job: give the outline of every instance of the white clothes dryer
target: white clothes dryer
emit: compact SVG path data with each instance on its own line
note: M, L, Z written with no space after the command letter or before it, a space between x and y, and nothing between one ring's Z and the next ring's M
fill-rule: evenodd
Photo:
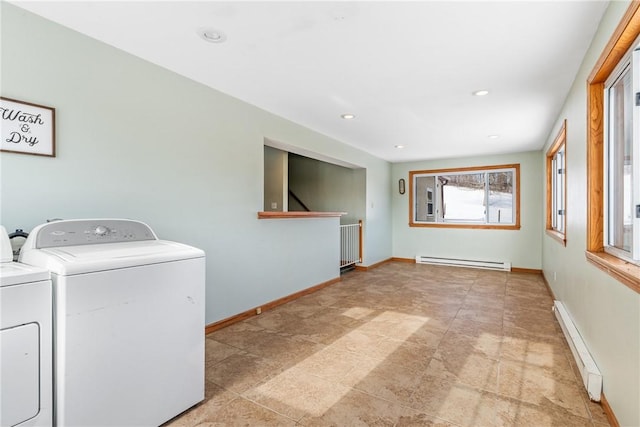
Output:
M112 219L64 220L40 225L32 230L20 253L20 262L44 268L51 272L54 295L54 342L55 346L54 381L55 422L58 427L77 426L158 426L204 399L204 332L205 254L201 250L182 244L158 239L150 227L139 221Z
M47 270L13 262L13 253L10 241L5 228L0 225L0 426L38 427L51 426L53 421L52 377L52 292L50 275Z

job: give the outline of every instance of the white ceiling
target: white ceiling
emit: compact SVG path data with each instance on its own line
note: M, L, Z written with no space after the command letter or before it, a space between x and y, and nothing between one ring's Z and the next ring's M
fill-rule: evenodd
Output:
M554 122L609 1L514 1L380 1L374 2L348 1L232 2L212 1L102 1L42 2L16 1L12 3L187 77L392 162L524 151L541 149L549 135L555 132ZM214 28L224 32L228 40L219 44L206 42L197 35L198 28ZM491 91L484 97L471 96L479 88ZM343 112L357 115L352 121L340 118Z

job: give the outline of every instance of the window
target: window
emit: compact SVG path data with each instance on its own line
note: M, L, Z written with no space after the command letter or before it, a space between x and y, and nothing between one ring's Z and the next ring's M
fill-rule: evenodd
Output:
M546 154L546 167L547 173L546 226L547 234L558 240L564 245L566 244L566 137L566 119L553 143Z
M633 188L632 183L637 183L640 164L640 147L629 130L638 127L640 122L635 97L640 90L638 78L638 57L633 55L632 50L640 34L640 2L631 2L627 11L588 78L587 108L588 112L587 135L587 194L588 200L587 223L587 259L592 263L636 292L640 293L640 267L637 255L640 248L639 235L639 220L636 216L637 206L640 202L640 188Z
M410 195L410 226L435 227L491 228L500 228L515 229L519 228L519 164L470 168L411 171L409 175Z
M636 236L640 231L640 227L634 227L634 195L633 182L638 182L634 177L634 146L638 147L638 135L633 136L634 102L633 80L638 78L633 75L640 73L637 52L629 51L609 79L605 83L605 168L605 251L629 261L639 261L640 255Z

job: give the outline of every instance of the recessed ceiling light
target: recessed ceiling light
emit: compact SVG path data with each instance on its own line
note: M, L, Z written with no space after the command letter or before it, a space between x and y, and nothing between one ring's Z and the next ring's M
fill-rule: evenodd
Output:
M403 145L395 145L394 147L397 149L402 149L406 147Z
M211 28L201 28L197 30L197 34L204 40L213 43L220 43L225 42L227 38L225 33L219 30Z
M500 136L496 134L491 134L493 135L488 135L488 138L491 139L498 139Z
M341 118L348 120L356 118L355 117L355 115L350 113L346 113L341 115Z
M475 96L484 96L489 94L489 91L487 90L478 90L472 93Z

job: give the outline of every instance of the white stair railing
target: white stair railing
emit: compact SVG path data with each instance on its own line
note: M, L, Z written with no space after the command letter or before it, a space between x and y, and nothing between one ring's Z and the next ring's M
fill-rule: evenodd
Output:
M340 268L346 267L358 263L362 262L362 252L361 248L362 236L362 222L361 219L358 223L352 224L340 225L340 243L341 247L340 254Z

